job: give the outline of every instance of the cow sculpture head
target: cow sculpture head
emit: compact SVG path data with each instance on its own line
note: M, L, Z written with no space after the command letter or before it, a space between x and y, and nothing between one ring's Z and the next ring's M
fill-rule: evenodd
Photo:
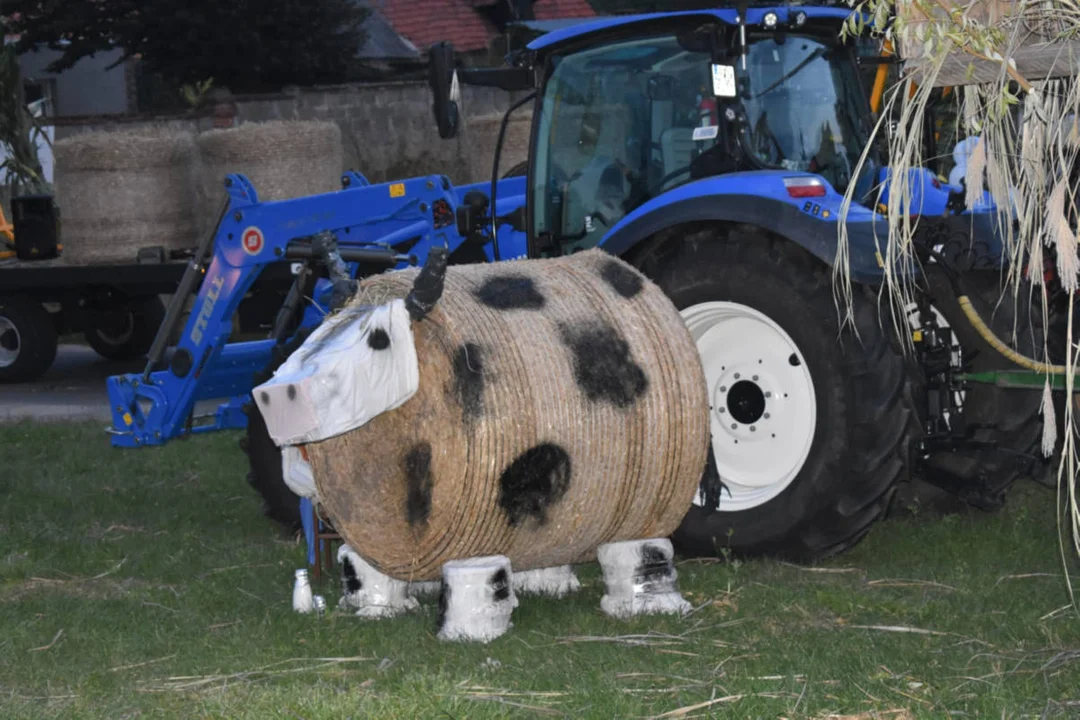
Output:
M303 445L335 436L364 425L373 418L406 402L418 389L419 369L411 325L424 319L442 296L448 256L446 248L434 247L407 296L378 306L349 304L327 317L280 367L269 380L253 389L253 398L266 423L270 437L283 451L283 467L286 484L301 497L314 497L315 489L310 469L303 455Z

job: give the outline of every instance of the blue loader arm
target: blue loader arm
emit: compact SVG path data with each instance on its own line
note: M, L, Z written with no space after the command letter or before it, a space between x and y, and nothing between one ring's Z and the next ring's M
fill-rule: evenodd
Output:
M268 365L275 339L230 343L233 316L244 296L263 269L272 263L309 261L318 254L310 239L328 232L336 241L338 254L353 278L361 266L400 269L423 261L432 245L454 250L463 241L455 227L457 198L447 178L440 176L421 177L394 183L373 185L352 172L343 178L343 190L281 201L260 202L252 184L241 174L226 177L227 201L213 235L207 237L190 264L152 348L145 372L107 377L106 385L113 420L109 432L114 448L159 445L180 436L247 426L242 407L253 387L254 375ZM314 303L306 306L300 327L316 325L325 313L333 284L320 279ZM179 320L182 305L197 283L198 295L167 367L163 367L164 349ZM218 408L211 423L195 425L192 411L199 401L230 398Z

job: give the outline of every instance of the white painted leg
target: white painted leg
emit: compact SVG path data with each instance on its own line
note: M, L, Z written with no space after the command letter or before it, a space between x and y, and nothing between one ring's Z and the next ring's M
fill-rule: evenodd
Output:
M436 580L434 581L425 581L409 582L407 592L410 597L430 597L437 596L441 589L441 581Z
M342 571L344 594L338 604L340 608L355 608L357 616L368 618L386 618L417 609L419 605L418 601L407 594L408 583L388 577L374 569L347 545L341 545L336 556Z
M439 602L439 620L438 639L450 641L475 641L486 643L502 635L512 626L511 616L518 603L513 586L510 560L504 556L498 555L447 562L442 569L442 586Z
M515 593L541 595L556 598L561 598L580 589L581 585L571 565L560 566L513 573L513 582Z
M598 559L601 565L606 586L606 593L601 600L601 609L607 615L622 619L636 615L665 613L683 615L690 611L691 605L680 594L677 587L677 575L673 562L674 551L670 540L665 538L612 543L601 546L598 550Z

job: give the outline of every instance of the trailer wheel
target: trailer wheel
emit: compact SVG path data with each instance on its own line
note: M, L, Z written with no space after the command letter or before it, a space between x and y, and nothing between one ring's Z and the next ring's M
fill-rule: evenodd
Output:
M843 552L860 541L884 512L893 491L906 472L912 413L906 400L908 388L902 357L894 350L869 289L855 288L855 317L860 339L846 329L841 334L828 267L793 244L755 231L706 229L670 239L643 259L640 266L666 292L679 309L701 352L711 400L712 450L698 496L671 540L684 555L770 556L806 563ZM710 480L721 483L718 504L706 501Z
M28 298L18 296L0 297L0 382L27 382L41 377L52 365L56 357L58 338L52 318L40 303Z
M88 311L84 317L84 338L97 354L109 360L124 361L145 356L149 351L157 332L164 320L166 312L164 304L158 295L108 303Z
M300 499L283 480L282 453L270 436L263 417L253 403L248 403L244 409L248 422L245 436L240 439L241 449L248 455L250 468L247 477L248 482L262 498L264 515L280 524L293 533L302 527L299 506ZM253 387L269 380L273 374L304 341L314 328L300 330L282 346L274 348L270 363L254 378Z

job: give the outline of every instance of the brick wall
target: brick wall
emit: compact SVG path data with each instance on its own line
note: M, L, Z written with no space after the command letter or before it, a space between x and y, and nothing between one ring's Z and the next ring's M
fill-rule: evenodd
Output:
M430 91L424 82L295 89L278 95L238 96L217 102L218 117L214 117L214 106L193 114L166 117L122 116L91 118L66 118L57 122L56 139L87 131L107 131L143 126L164 126L201 132L223 123L222 115L233 115L232 123L262 122L270 120L319 119L336 121L342 130L345 157L342 170L353 169L365 175L372 183L434 173L446 174L456 185L490 179L493 154L503 113L519 96L492 89L463 87L464 127L457 138L445 141L439 137L430 106ZM527 158L531 110L527 105L513 113L500 163L500 174Z

